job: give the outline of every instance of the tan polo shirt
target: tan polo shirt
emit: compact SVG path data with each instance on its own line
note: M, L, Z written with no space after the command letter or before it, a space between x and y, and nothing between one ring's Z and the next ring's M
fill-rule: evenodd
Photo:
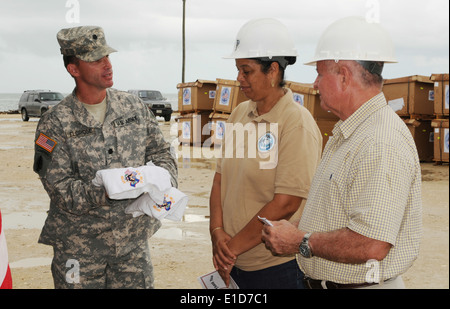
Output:
M322 144L322 139L320 131L315 121L308 110L294 101L291 90L287 89L285 94L269 113L259 116L257 111L255 102L247 101L240 104L231 114L225 129L225 137L222 149L222 158L218 159L217 172L221 174L221 194L223 213L223 222L225 231L233 236L239 232L265 205L273 199L276 193L297 196L307 198L312 179L321 156ZM291 260L296 257L275 257L265 247L263 243L240 255L235 263L237 267L246 271L253 271L281 264ZM291 220L299 219L303 206L295 213Z

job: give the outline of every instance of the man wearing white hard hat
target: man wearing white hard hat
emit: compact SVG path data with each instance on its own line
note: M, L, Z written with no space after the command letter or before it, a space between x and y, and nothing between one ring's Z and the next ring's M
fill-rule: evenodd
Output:
M235 59L240 87L250 100L239 104L229 117L222 146L223 155L218 161L211 193L210 209L211 213L210 227L213 250L213 261L226 283L232 278L240 288L254 289L297 288L304 283L299 279L303 276L295 259L295 255L285 256L273 256L261 241L261 232L263 225L258 216L273 220L287 219L293 221L298 221L310 188L311 181L321 156L322 140L320 131L308 110L294 101L292 91L284 87L284 74L286 66L295 63L297 53L286 27L280 21L270 18L250 20L240 30L237 36L233 53L226 58ZM242 140L235 140L236 148L242 145L243 158L236 154L240 151L226 141L234 135L247 137ZM226 156L230 149L233 157Z
M298 253L297 260L305 275L305 288L405 288L401 275L409 269L417 257L422 232L421 193L421 171L415 143L408 129L403 122L387 104L382 91L382 71L384 63L396 63L392 41L380 24L370 23L360 17L348 17L331 24L319 40L314 60L306 64L316 65L318 74L314 86L321 94L321 107L334 113L340 118L333 130L333 135L326 145L322 159L314 178L306 206L298 227L283 221L273 223L275 227L263 229L263 238L267 246L276 254Z

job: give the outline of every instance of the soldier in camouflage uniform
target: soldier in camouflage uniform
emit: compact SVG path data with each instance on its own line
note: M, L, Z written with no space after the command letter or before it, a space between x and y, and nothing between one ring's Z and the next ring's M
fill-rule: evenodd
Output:
M133 217L125 212L125 208L134 200L110 200L103 187L95 187L91 182L97 171L102 169L143 166L149 161L168 170L172 177L173 186L177 186L177 166L169 144L165 141L154 116L141 100L125 92L112 89L112 69L108 54L116 51L107 45L102 28L84 26L60 30L57 35L67 70L75 78L76 86L72 94L42 116L37 127L36 136L34 170L38 174L50 198L50 207L47 218L39 239L40 243L54 246L54 256L51 268L56 288L153 288L153 270L150 258L148 239L160 226L160 221L148 216ZM105 106L99 112L97 106Z

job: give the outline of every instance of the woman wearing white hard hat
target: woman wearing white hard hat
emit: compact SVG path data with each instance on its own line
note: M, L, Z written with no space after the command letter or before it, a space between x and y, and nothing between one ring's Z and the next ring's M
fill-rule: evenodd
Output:
M213 262L227 285L231 277L240 288L300 288L302 275L294 256L274 256L261 241L261 233L263 225L258 216L273 220L299 220L304 202L308 194L310 183L321 155L322 139L320 132L310 113L302 106L294 102L291 90L284 88L284 73L287 65L295 63L297 54L292 40L285 26L275 19L267 18L249 21L241 28L237 36L233 53L226 58L235 59L240 87L250 100L239 104L230 116L225 131L225 142L222 146L223 156L218 161L210 197L210 227L213 249ZM233 143L228 142L233 135L237 138Z
M272 229L264 229L263 238L275 254L287 254L299 251L298 261L305 275L305 287L313 289L339 289L346 288L389 289L405 287L401 275L409 269L418 255L422 232L421 170L414 140L404 122L387 103L382 91L383 80L381 75L384 63L396 62L391 38L379 24L371 23L360 17L349 17L337 21L329 26L319 40L315 57L309 64L317 65L318 76L314 84L321 94L321 106L340 117L333 130L333 136L325 147L322 160L317 170L300 223L295 226L276 221Z

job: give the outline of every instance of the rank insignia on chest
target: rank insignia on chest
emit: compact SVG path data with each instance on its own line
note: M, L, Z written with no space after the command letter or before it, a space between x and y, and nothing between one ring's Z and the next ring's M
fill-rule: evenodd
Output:
M37 140L36 139L36 144L50 153L52 152L57 144L58 143L54 140L48 137L42 133L40 133L40 134Z

